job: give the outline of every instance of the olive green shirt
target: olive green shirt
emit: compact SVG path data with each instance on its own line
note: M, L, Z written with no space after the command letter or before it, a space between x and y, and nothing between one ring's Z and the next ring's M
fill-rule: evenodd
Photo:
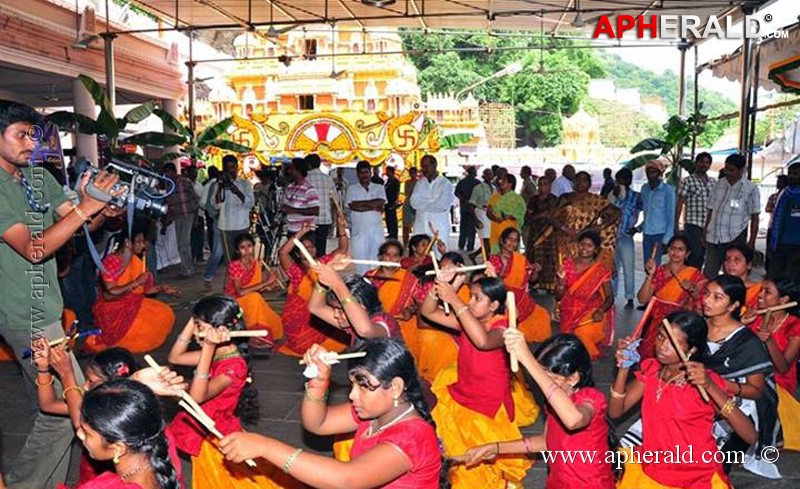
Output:
M20 169L33 190L34 196L40 204L50 203L49 211L43 213L32 211L21 184L5 171L0 169L0 335L6 330L20 330L29 329L34 335L37 327L43 327L59 321L62 315L63 303L58 283L56 262L53 254L43 262L32 263L18 253L1 238L6 231L17 223L24 223L33 237L40 235L53 224L56 209L68 200L64 190L47 170L41 167L25 167ZM47 253L44 249L33 249L33 255Z

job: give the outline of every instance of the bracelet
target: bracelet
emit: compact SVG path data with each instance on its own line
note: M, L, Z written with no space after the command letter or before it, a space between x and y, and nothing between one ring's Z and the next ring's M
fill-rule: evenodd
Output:
M743 385L740 383L736 383L738 387L738 389L736 395L737 397L741 397L742 389L743 389Z
M725 418L729 418L728 417L736 406L736 405L735 401L731 398L725 402L725 403L720 410L720 415Z
M620 393L616 391L611 386L610 391L611 397L615 399L624 399L626 396L626 392L624 392Z
M210 379L211 375L210 376L210 372L204 373L199 372L196 368L193 373L194 373L194 377L201 379Z
M550 399L555 392L558 388L558 386L556 383L552 383L548 388L547 392L545 395L546 400L549 402Z
M327 289L321 286L317 285L315 285L314 290L314 292L322 294L327 294Z
M343 299L339 300L343 308L349 303L358 303L358 302L351 294Z
M470 306L468 305L464 305L456 311L455 310L455 315L460 318L460 316L470 308Z
M80 394L82 396L83 396L83 392L81 388L76 385L72 385L64 389L62 393L62 399L66 399L66 394L72 390L74 390Z
M39 382L38 379L39 378L35 379L35 384L39 387L43 387L50 386L54 384L54 378L51 376L50 380L48 382L42 383Z
M525 449L528 454L532 453L532 449L530 445L530 441L528 437L523 437L523 442Z
M499 447L499 442L497 442L495 443L496 447L496 455L499 455L500 450Z
M88 216L77 206L73 206L72 210L83 220L87 222L91 221L93 219L92 218Z
M327 386L322 397L317 397L312 395L309 390L309 382L305 382L305 388L304 399L313 402L324 404L326 403L328 398L329 392Z
M284 473L288 474L294 461L300 454L304 450L301 448L297 448L287 459L282 468Z

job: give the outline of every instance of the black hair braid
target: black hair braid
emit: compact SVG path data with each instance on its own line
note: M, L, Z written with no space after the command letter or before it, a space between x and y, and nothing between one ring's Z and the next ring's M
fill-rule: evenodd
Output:
M231 340L235 344L240 355L246 364L247 368L247 379L239 398L235 412L236 416L245 423L253 425L257 423L259 418L260 405L258 397L258 391L252 381L252 373L250 349L249 345L248 338L236 338ZM246 329L243 317L243 311L240 310L231 326L231 330L241 331Z
M168 442L162 430L158 435L141 443L136 449L138 452L148 454L150 465L154 471L161 489L179 489L179 483L177 473L169 457L168 448Z

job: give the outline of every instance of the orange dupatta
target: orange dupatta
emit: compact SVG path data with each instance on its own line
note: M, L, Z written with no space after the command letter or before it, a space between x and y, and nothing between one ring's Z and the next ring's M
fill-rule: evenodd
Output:
M602 304L606 300L602 285L606 282L611 280L611 273L599 260L578 276L571 259L567 259L564 263L564 269L567 275L568 288L560 303L560 322L562 332L574 333L581 338L593 359L599 356L600 352L596 345L602 343L604 339L611 345L614 337L614 307L610 308L605 314L602 321L596 322L592 320L592 315ZM591 341L587 340L591 336Z

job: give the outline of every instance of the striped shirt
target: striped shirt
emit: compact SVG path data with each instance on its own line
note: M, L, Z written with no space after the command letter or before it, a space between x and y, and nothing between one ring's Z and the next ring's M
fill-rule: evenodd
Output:
M336 191L336 187L332 178L328 175L319 170L321 169L317 168L309 171L306 179L317 191L319 202L319 212L314 223L318 225L332 224L331 205L331 198Z
M283 204L298 209L306 209L316 207L320 207L320 197L315 188L310 183L308 178L304 178L300 183L294 183L288 186L285 191L283 197ZM295 233L299 230L303 223L315 224L317 216L309 216L292 213L286 213L287 231L290 233Z
M709 243L716 244L732 243L746 228L753 214L760 214L760 195L757 187L748 179L742 178L733 185L729 184L726 178L722 178L716 182L707 204L707 208L712 211L712 217L708 227L706 239Z
M683 179L679 187L678 194L684 201L686 206L685 223L699 227L704 227L707 213L707 203L716 181L716 180L708 176L705 183L695 173Z

